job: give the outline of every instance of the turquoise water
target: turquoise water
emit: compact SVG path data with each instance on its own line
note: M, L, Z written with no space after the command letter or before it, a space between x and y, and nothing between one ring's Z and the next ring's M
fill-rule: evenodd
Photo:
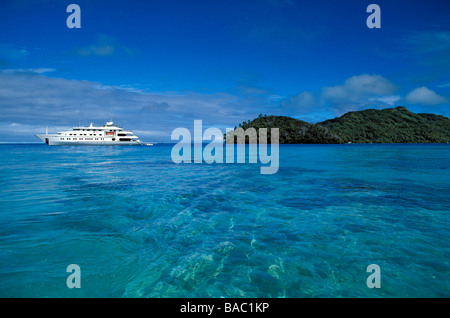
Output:
M0 145L0 297L450 297L450 145L280 145L280 170L274 175L260 175L259 164L174 164L170 158L171 145L158 145L151 147L50 147L43 144ZM81 271L81 289L69 289L66 284L68 264L79 264ZM381 288L368 289L366 268L371 264L378 264L381 270Z

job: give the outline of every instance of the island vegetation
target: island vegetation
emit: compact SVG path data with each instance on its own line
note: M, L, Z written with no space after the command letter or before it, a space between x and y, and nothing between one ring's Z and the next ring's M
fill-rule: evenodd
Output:
M264 115L260 114L257 118L239 124L235 129L239 127L245 130L252 127L258 132L260 128L267 128L268 143L271 138L271 128L279 128L279 144L329 144L352 143L450 143L450 119L440 115L421 113L414 113L401 106L394 108L389 108L381 110L371 109L346 113L340 117L313 124L297 119L284 116Z

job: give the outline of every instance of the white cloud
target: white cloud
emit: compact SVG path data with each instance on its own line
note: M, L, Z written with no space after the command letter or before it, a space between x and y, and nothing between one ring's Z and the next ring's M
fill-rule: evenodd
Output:
M437 31L433 32L416 32L412 34L406 38L406 44L412 47L416 52L420 53L435 52L444 51L450 49L450 31Z
M156 138L163 137L170 138L171 132L166 131L152 130L133 130L134 133L142 139L142 137L149 137Z
M10 125L15 122L14 131L5 129L2 135L7 140L21 136L23 140L34 140L33 134L41 132L47 126L71 127L80 124L102 124L106 121L111 119L126 128L141 131L153 141L160 141L167 136L166 141L170 141L170 133L174 128L181 127L193 129L193 119L201 119L205 125L233 127L238 123L257 116L256 112L263 111L254 100L235 95L223 93L202 94L196 93L152 92L129 87L113 86L107 86L93 82L49 77L41 74L29 72L0 72L0 125Z
M438 86L438 87L445 88L450 87L450 81L448 81L443 83L439 85Z
M389 96L385 96L369 98L369 101L379 102L392 106L396 105L396 104L400 99L401 101L401 96L395 95L387 95Z
M56 70L52 68L31 68L25 69L21 68L23 69L7 69L0 71L3 73L31 73L42 74L51 72L55 72Z
M292 96L289 97L281 102L281 106L285 108L293 108L296 110L302 112L300 111L310 110L311 107L315 105L316 102L314 97L312 93L306 91L299 94Z
M89 45L84 47L79 47L71 49L71 53L76 55L83 56L92 56L90 55L99 56L110 56L119 53L124 53L128 55L132 55L139 51L138 49L125 46L121 44L114 38L103 34L99 34L95 43Z
M13 123L8 124L6 123L0 123L0 135L5 136L4 141L21 141L25 140L34 141L39 141L33 136L36 134L40 134L45 133L46 129L46 125L23 124ZM56 132L71 129L71 126L49 126L49 132ZM11 138L7 137L11 136Z
M369 98L380 97L392 94L396 88L390 81L379 75L372 75L364 74L362 75L354 76L346 80L344 84L330 87L326 87L322 90L322 94L321 96L324 101L336 105L344 105L365 103L371 99Z
M448 100L444 97L437 94L433 91L424 86L415 89L410 92L405 98L407 102L413 104L434 105L443 104L448 102Z
M16 60L28 57L30 53L27 49L23 48L14 47L14 46L6 44L0 44L0 57L3 57L9 60Z
M324 87L320 92L316 94L306 91L296 95L284 99L280 104L282 108L294 111L294 115L303 114L310 114L313 112L330 112L336 115L340 115L347 111L363 109L368 107L379 108L393 106L401 97L393 94L396 90L396 86L388 80L380 75L375 75L363 74L361 75L353 76L344 81L344 83L340 85Z

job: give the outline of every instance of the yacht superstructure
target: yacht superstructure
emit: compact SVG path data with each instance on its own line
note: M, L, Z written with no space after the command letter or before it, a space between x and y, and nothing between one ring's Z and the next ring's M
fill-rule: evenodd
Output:
M59 132L56 134L49 134L35 135L41 140L49 145L141 145L139 138L133 134L132 130L126 130L110 121L103 126L93 126L92 122L89 127L75 127L70 131Z

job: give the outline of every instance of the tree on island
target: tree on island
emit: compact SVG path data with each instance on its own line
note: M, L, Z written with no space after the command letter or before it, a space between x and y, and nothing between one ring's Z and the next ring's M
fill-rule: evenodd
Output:
M445 143L450 142L450 119L440 115L417 113L411 112L404 107L400 106L381 110L371 109L349 112L337 118L327 120L319 123L313 124L297 119L285 116L264 115L259 114L257 118L239 124L239 127L245 130L253 126L259 132L259 128L267 128L267 136L270 143L270 128L279 128L279 144L322 144L357 143Z

